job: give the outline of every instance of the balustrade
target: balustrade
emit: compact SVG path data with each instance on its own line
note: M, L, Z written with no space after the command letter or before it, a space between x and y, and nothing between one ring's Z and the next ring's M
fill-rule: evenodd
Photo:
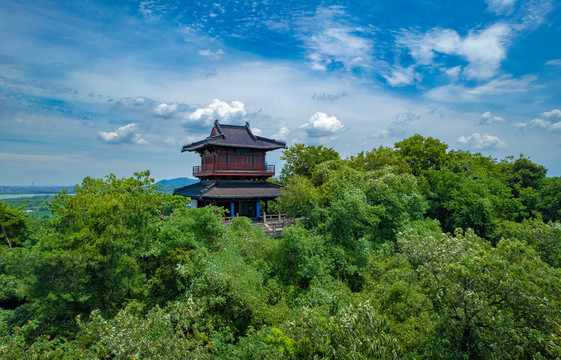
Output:
M265 173L274 175L275 171L275 165L255 164L226 163L212 163L210 164L205 164L201 165L193 166L193 175L195 176L201 173L219 174L220 173L242 172L253 173Z

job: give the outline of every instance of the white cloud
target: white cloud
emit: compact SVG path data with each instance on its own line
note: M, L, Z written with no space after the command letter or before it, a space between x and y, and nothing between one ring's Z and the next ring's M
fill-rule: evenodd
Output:
M437 53L461 57L469 63L463 69L464 76L470 79L487 79L496 75L501 63L506 57L506 48L512 34L510 27L507 23L498 23L479 31L471 31L463 39L455 30L435 28L424 34L420 34L416 32L404 32L396 41L399 45L407 48L418 65L431 65Z
M130 143L141 145L147 145L148 143L146 140L142 139L141 135L137 133L137 126L135 123L131 123L124 126L119 127L116 131L112 132L108 132L100 131L98 134L98 138L103 141L107 143L115 144Z
M553 60L548 61L547 60L546 65L557 66L561 66L561 59L555 59Z
M252 133L256 136L260 136L262 134L262 130L258 128L251 128Z
M316 70L325 71L331 66L341 66L347 70L359 67L368 66L371 61L371 54L373 46L372 40L360 35L369 33L366 29L359 27L346 24L342 19L347 14L339 7L331 7L329 8L319 8L314 17L304 24L303 29L304 35L302 35L305 47L309 50L308 58L310 61L312 69Z
M542 112L541 115L546 118L555 117L561 117L561 110L557 109L553 109L553 110L546 112Z
M233 101L229 104L215 98L207 108L199 108L185 118L183 122L186 125L203 125L207 126L212 124L215 119L225 123L229 123L237 120L241 121L246 114L243 102L237 101Z
M301 125L300 128L305 130L309 137L323 137L333 135L340 132L344 130L344 125L334 116L329 116L322 112L318 112L311 116L306 124Z
M431 90L427 93L428 97L434 100L453 102L462 101L472 102L473 101L484 101L498 95L509 94L524 93L532 90L537 87L534 83L537 78L534 76L525 76L520 79L514 79L509 75L504 75L478 86L472 87L454 84L438 87Z
M150 0L148 1L141 1L139 5L139 12L143 14L146 17L151 17L156 16L160 14L164 14L168 12L173 9L173 8L165 4L156 3L156 1Z
M498 23L478 33L472 32L461 43L458 50L458 54L466 58L470 64L463 69L468 78L481 79L489 78L495 75L501 63L506 57L506 47L511 34L510 25L503 23Z
M398 86L409 85L413 83L416 79L420 79L419 74L414 73L414 65L406 68L402 68L401 66L396 66L390 70L390 75L381 74L385 78L389 85L394 86Z
M287 127L283 126L284 127L281 127L278 133L272 135L271 138L278 140L285 140L290 131L289 130Z
M416 32L404 32L401 36L396 39L397 44L408 48L411 55L419 65L430 65L432 62L435 55L435 51L445 54L454 54L457 50L461 41L460 37L455 30L435 28L424 34Z
M550 128L552 124L550 122L540 118L537 118L533 120L529 123L534 127L538 127L546 130Z
M530 123L531 127L540 128L547 131L552 132L561 132L561 121L555 122L550 121L545 119L557 118L561 118L561 110L555 109L539 114L543 117L533 119Z
M220 49L215 52L213 52L209 49L204 49L206 50L200 50L199 49L198 54L207 58L211 60L218 60L226 53L221 49Z
M448 68L444 69L444 72L449 76L453 78L457 78L462 68L461 66L454 66L456 67Z
M534 119L530 122L530 126L540 128L550 132L561 132L561 121L559 122L553 123L549 121L539 118Z
M178 108L178 104L170 104L162 103L158 105L153 109L154 114L159 115L157 116L167 117L172 115L176 112Z
M501 117L492 115L491 112L488 111L484 113L481 116L480 120L479 125L484 125L496 123L501 123L505 121L505 119Z
M512 12L513 6L516 1L517 0L485 0L485 1L488 5L488 10L497 14L508 14Z
M466 146L471 149L477 150L488 149L495 149L506 148L507 144L498 137L487 134L486 133L482 135L478 133L475 133L467 137L461 136L463 137L458 138L458 142Z
M561 122L557 122L557 123L552 124L550 128L550 131L555 132L561 132Z

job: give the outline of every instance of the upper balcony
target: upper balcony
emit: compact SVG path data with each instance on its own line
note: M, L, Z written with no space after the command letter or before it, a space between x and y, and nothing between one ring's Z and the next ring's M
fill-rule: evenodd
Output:
M255 164L241 164L214 163L202 165L193 166L193 176L197 177L218 176L244 176L267 177L275 176L275 165Z

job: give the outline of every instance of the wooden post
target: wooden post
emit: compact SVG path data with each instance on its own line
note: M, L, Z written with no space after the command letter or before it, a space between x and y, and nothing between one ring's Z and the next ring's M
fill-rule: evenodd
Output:
M265 211L263 214L263 219L264 225L266 225L266 221L267 215Z

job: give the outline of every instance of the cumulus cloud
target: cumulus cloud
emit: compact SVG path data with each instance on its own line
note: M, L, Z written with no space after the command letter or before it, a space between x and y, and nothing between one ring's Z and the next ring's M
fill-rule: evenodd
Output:
M290 131L289 130L287 127L283 126L284 127L281 127L278 133L274 134L271 136L273 139L280 140L286 140L286 138Z
M539 128L546 129L546 130L550 128L552 124L548 121L540 118L537 118L533 120L529 123L534 127L538 127Z
M309 137L322 137L334 135L344 130L344 125L334 116L329 116L322 112L318 112L311 116L306 124L301 125L300 128L305 130Z
M215 52L214 52L209 49L204 49L206 50L200 50L199 49L198 54L207 58L211 60L218 60L226 53L221 49L220 49Z
M162 103L158 105L153 109L154 114L155 114L162 117L168 117L174 114L178 109L178 105L176 104L170 104Z
M541 118L536 118L531 121L529 125L534 128L539 128L551 132L561 132L561 121L556 120L561 118L561 110L557 109L553 109L553 110L540 113Z
M488 149L493 149L506 148L507 144L498 137L487 134L486 133L482 135L478 133L475 133L467 137L461 136L463 137L458 138L458 143L462 144L471 149L477 150Z
M488 6L488 10L494 13L499 14L508 14L512 12L514 3L517 1L515 0L485 0Z
M496 123L501 123L505 121L505 119L501 117L492 115L491 112L487 111L481 115L480 122L479 120L479 125L486 125Z
M553 110L546 112L542 112L541 115L542 116L546 118L556 117L561 118L561 110L557 109L553 109Z
M258 136L262 134L262 130L258 128L251 128L252 133L256 136Z
M371 59L371 54L373 46L372 40L367 37L361 35L367 35L371 32L364 28L347 24L343 19L346 15L344 11L339 7L334 6L327 8L319 8L314 17L303 23L302 29L303 33L302 37L305 46L308 50L308 58L311 64L312 69L316 70L325 71L331 68L341 67L348 70L358 67L368 66Z
M148 143L146 140L142 139L141 135L137 132L138 130L136 123L131 123L124 126L119 127L116 131L110 132L99 131L98 138L103 141L107 143L114 144L118 144L129 143L141 145L147 145Z
M410 54L415 60L417 65L431 65L437 53L461 57L469 63L461 71L467 79L487 79L496 75L501 63L506 57L506 49L512 35L511 27L506 23L497 23L479 31L472 30L463 39L455 30L436 28L423 34L413 31L403 32L397 40L397 44L408 49Z
M199 108L185 118L183 122L186 126L207 126L212 124L214 120L218 120L224 123L228 123L243 120L244 116L247 114L243 103L239 101L233 101L229 104L215 98L206 108Z

